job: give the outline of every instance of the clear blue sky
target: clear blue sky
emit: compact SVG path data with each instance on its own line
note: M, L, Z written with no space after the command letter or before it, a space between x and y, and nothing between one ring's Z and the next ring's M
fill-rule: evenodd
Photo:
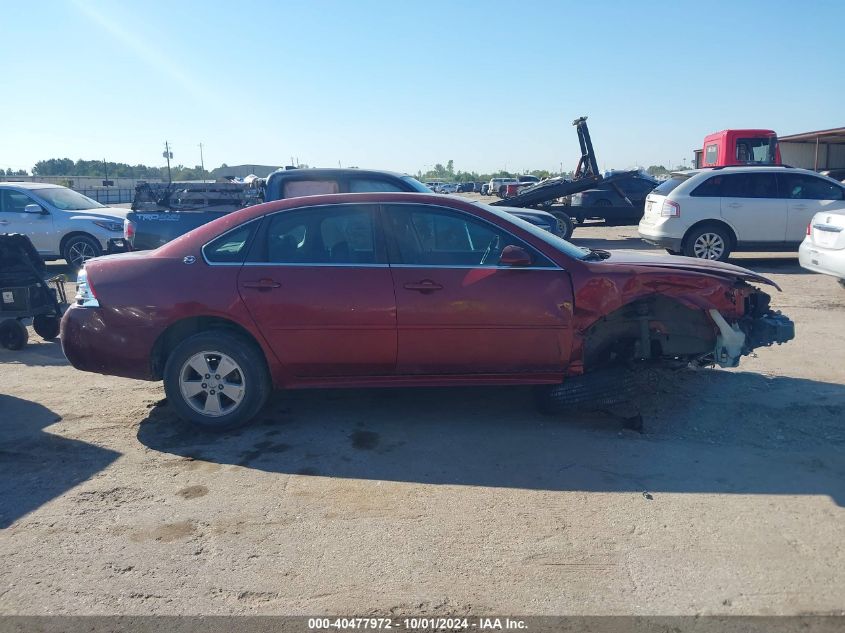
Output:
M476 171L574 168L579 153L571 120L588 114L601 168L682 162L709 132L731 127L765 127L786 134L845 125L844 2L791 1L547 2L350 1L268 2L55 0L22 2L0 0L3 96L0 100L0 166L30 169L39 158L66 157L161 165L164 139L172 141L176 164L199 164L199 142L204 143L206 168L225 163L285 164L292 156L313 166L353 165L413 172L453 158L456 168Z

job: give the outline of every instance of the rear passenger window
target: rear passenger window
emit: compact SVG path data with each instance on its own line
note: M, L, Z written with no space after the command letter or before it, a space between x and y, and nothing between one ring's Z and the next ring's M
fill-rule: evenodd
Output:
M265 254L263 261L278 264L348 265L381 263L376 247L375 228L375 214L373 205L328 205L300 211L281 212L271 216L266 236Z
M288 198L317 195L339 193L339 187L338 182L334 180L291 180L284 183L283 188L283 198Z
M352 178L349 183L349 191L352 193L379 192L400 192L405 190L395 184L385 180L371 179L362 179Z
M820 178L803 174L781 174L781 180L784 192L783 197L790 199L833 200L843 200L845 197L843 188Z
M255 220L247 223L217 238L203 247L203 253L208 263L243 263L248 247L259 221Z
M721 197L721 187L724 176L715 176L706 180L693 190L690 194L690 196L697 197Z

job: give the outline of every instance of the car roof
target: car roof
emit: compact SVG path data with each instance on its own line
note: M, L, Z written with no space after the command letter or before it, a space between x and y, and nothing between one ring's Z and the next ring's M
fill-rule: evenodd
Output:
M289 169L280 168L270 174L268 178L278 174L289 174L293 176L299 175L312 176L337 177L360 176L390 176L398 178L409 177L409 174L385 170L364 169L354 168L287 168Z
M65 189L60 185L48 183L25 181L0 181L0 187L9 186L24 189L29 189L60 188Z
M757 173L765 172L780 173L798 173L823 177L820 173L812 170L782 165L748 165L746 166L737 166L709 167L672 172L672 177L682 177L691 178L703 174L710 174Z

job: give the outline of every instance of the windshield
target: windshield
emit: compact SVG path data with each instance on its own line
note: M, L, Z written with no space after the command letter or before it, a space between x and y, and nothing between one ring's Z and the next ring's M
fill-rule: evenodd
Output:
M472 202L482 208L517 224L522 228L564 254L574 259L582 260L591 252L587 249L579 247L525 220L503 210L480 202Z
M70 189L62 188L46 188L33 190L34 194L54 207L58 209L71 211L92 209L99 208L105 208L105 206L88 197Z
M756 138L738 138L736 144L736 159L739 164L775 164L775 151L777 142L776 137L760 137Z
M402 180L409 184L413 187L414 191L424 193L431 193L431 189L416 179L410 176L402 176Z

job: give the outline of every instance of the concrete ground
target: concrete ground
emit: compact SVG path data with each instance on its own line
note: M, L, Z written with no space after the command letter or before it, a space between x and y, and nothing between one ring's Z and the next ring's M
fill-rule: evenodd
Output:
M770 276L784 288L772 301L797 323L796 340L745 359L738 370L688 370L650 374L635 403L644 417L644 433L624 430L619 412L577 413L552 419L536 413L527 389L334 390L277 394L254 426L221 436L204 435L174 419L160 385L78 372L67 365L59 346L34 337L22 352L0 351L0 613L5 614L491 614L776 614L843 613L845 590L845 458L845 293L832 278L803 272L794 256L749 254L734 261ZM603 248L644 249L633 228L578 227L573 242Z

